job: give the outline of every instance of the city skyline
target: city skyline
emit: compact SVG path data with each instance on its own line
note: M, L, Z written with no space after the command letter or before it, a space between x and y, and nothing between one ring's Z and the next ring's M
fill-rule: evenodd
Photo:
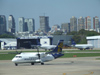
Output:
M72 31L70 32L74 31L78 31L82 29L88 30L92 30L91 29L95 31L99 31L98 30L100 31L100 26L99 17L97 16L93 17L93 21L92 19L91 21L92 18L89 16L88 16L84 18L82 16L78 18L74 16L73 15L71 19L70 17L70 22L66 23L68 22L64 23L61 23L63 24L59 25L62 30L62 25L63 25L67 25L67 28L66 27L66 26L65 26L64 31L67 30L67 32ZM26 31L31 32L35 32L35 22L33 18L28 18L20 17L18 22L20 23L18 23L19 29L17 32L28 32ZM47 32L51 30L50 29L53 27L49 27L49 16L40 16L40 28L38 29L40 32L41 28L43 32ZM16 32L13 30L16 30L16 25L15 24L13 15L9 15L8 22L8 28L6 24L6 27L7 28L6 31L14 33ZM6 17L5 15L1 15L1 16L5 16ZM6 18L5 21L7 21ZM0 20L1 22L3 21L1 20ZM69 24L69 28L68 26ZM10 21L11 20L13 21ZM91 24L92 23L94 24Z
M56 24L61 25L63 23L68 23L70 22L70 18L73 16L77 17L75 18L80 18L78 17L83 16L84 19L85 17L90 16L91 18L91 20L93 20L92 16L93 17L98 16L100 19L100 11L99 9L100 5L100 1L98 0L75 0L77 1L71 0L41 0L43 1L37 0L28 0L30 1L26 0L0 0L0 15L4 15L6 16L7 24L8 26L8 19L9 15L14 15L12 16L16 19L15 20L17 27L17 31L18 29L18 18L21 17L30 18L34 18L35 20L35 22L36 30L40 28L39 17L40 16L49 16L49 26L51 27ZM93 26L93 23L92 24Z

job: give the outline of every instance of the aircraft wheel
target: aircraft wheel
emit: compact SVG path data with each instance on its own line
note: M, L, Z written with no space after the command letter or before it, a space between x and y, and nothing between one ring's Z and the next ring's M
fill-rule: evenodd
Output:
M41 63L41 65L44 65L44 63Z
M31 63L31 65L34 65L34 63Z
M18 66L17 62L16 64L15 62L15 66Z

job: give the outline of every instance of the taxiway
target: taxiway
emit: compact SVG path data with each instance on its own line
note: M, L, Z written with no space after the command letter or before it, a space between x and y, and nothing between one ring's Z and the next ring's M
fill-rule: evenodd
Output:
M0 60L0 75L99 75L100 73L100 60L96 60L96 58L100 58L100 57L77 57L73 58L59 58L55 60L48 62L47 62L43 65L38 64L40 63L33 65L29 64L31 63L20 64L17 66L13 65L15 64L10 61L12 60Z

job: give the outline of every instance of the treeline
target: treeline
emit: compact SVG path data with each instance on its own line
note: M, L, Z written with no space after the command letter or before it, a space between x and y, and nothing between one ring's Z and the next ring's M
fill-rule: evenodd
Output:
M16 38L16 36L15 36L11 33L7 32L3 34L0 34L0 38Z
M74 32L67 33L67 35L73 35L72 39L74 39L74 41L78 44L86 44L87 42L86 37L89 36L93 36L100 35L100 33L99 33L95 31L88 31L83 29L77 32L73 31ZM16 38L16 36L15 36L11 33L7 32L4 34L0 34L0 38ZM57 31L52 35L63 35L63 32L61 31Z
M68 33L68 35L73 35L73 38L71 38L75 40L74 41L78 44L86 44L87 42L86 37L89 36L93 36L100 35L100 33L99 33L95 31L88 31L83 29L77 32L73 31L73 32Z

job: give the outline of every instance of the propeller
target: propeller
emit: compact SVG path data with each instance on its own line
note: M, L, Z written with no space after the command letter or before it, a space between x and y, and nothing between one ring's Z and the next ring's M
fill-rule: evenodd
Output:
M17 50L14 52L8 52L8 54L21 54L22 52L23 51L18 52Z
M16 54L21 54L22 53L22 49L19 53L16 49Z
M38 54L38 58L40 59L39 48L41 44L40 45L39 39L38 37L37 42L38 46L36 46Z
M40 59L39 48L37 45L37 50L38 54L37 54L39 59Z

